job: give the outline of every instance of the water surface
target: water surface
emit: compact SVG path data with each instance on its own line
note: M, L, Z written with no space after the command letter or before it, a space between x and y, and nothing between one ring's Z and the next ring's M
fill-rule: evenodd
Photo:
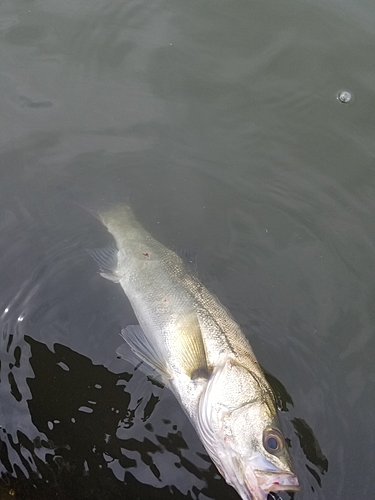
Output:
M115 355L121 328L137 321L120 287L102 278L86 250L110 244L110 236L95 218L59 195L59 187L68 185L91 194L99 202L110 199L129 199L140 221L159 241L172 248L189 249L196 254L200 279L232 313L248 337L280 400L281 418L302 487L295 500L372 498L374 479L374 338L375 198L374 194L375 8L371 1L211 1L157 0L153 2L22 0L0 4L0 276L0 377L0 447L1 499L53 499L238 499L237 495L220 477L174 397ZM352 93L353 99L345 105L336 98L343 89Z

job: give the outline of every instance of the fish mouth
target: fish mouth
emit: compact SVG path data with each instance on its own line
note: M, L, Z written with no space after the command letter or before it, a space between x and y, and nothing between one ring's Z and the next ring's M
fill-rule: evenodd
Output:
M294 492L299 491L300 488L298 480L295 474L291 473L283 472L272 472L260 470L253 470L258 482L258 486L266 493L282 491L287 491Z

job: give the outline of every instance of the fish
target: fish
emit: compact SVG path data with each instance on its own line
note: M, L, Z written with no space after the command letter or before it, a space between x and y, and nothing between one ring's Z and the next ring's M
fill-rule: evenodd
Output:
M140 325L129 325L120 332L125 342L117 351L118 356L130 360L130 352L146 374L152 375L172 391L190 420L211 459L228 484L237 491L242 500L263 500L281 491L299 491L299 485L287 443L280 428L275 397L255 356L248 340L235 320L214 294L205 287L182 257L155 239L137 220L131 208L126 204L120 204L97 211L96 215L114 238L114 244L106 249L94 250L90 252L99 265L100 274L105 278L120 284L130 302Z

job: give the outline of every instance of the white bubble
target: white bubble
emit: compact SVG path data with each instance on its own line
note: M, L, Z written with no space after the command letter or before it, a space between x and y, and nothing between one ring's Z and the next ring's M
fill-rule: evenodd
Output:
M338 100L343 103L347 103L351 101L352 99L352 95L350 92L346 91L340 91L337 96Z

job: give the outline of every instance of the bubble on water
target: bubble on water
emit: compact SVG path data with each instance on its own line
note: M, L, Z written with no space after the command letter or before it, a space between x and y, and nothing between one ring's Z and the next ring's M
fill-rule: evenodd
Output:
M348 91L340 91L337 96L338 100L343 103L347 103L351 101L352 99L352 94Z

